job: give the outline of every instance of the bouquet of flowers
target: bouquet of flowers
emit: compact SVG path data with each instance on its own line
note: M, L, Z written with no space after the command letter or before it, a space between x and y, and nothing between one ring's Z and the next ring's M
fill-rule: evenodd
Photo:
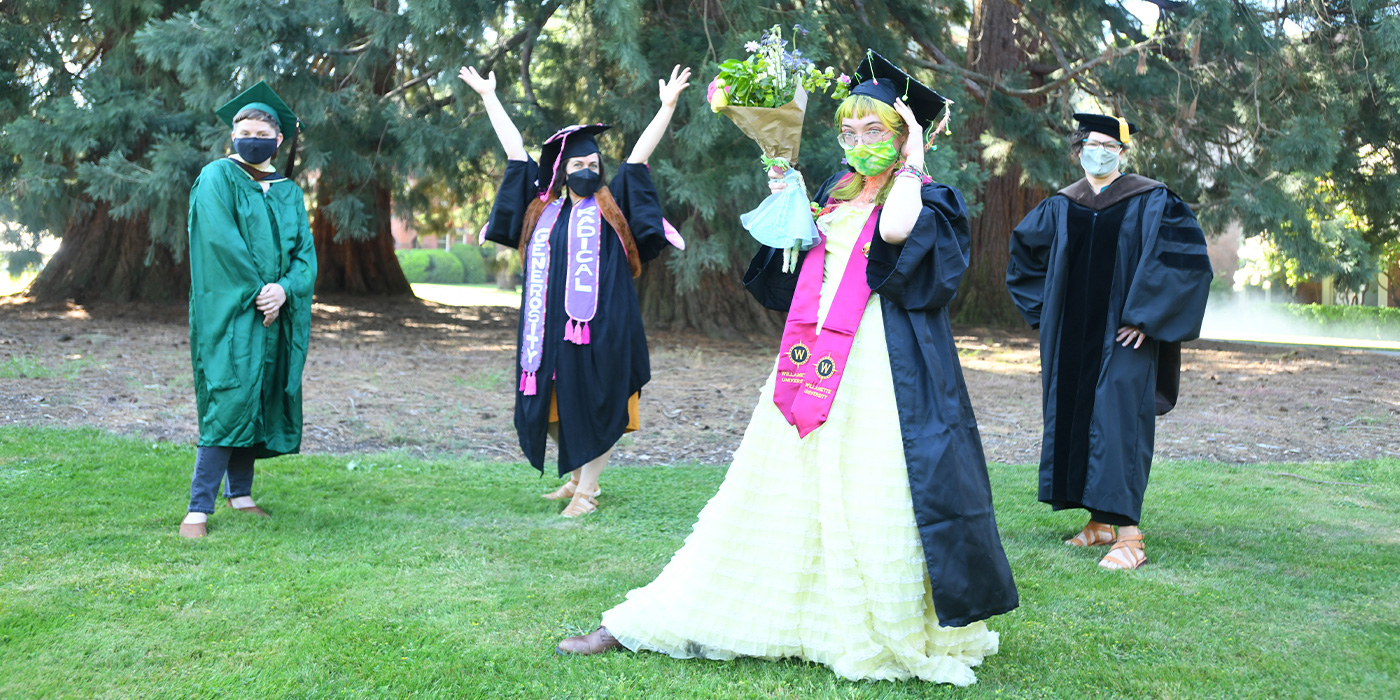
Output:
M774 25L758 41L749 41L745 47L750 56L743 60L733 59L720 63L719 74L710 84L707 97L713 111L729 118L762 149L764 168L781 177L786 186L781 192L771 195L756 209L741 216L741 221L751 235L765 245L785 250L812 248L819 238L812 220L806 187L801 175L794 167L800 151L801 133L808 93L829 92L834 99L843 99L849 94L850 78L830 66L821 71L795 47L796 36L808 34L799 24L794 26L794 45L790 50L779 26Z

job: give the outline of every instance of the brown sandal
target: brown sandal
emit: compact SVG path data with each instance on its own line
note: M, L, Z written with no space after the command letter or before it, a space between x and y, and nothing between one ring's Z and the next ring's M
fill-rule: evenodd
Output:
M598 507L598 503L595 497L602 491L600 489L592 494L588 494L581 491L576 490L570 503L561 513L562 517L572 518L588 514L596 511Z
M547 500L557 500L570 499L574 496L578 483L571 480L556 490L547 494L543 494L541 497ZM595 499L601 493L601 487L594 494Z
M543 499L554 501L573 497L578 483L571 480L567 482L556 490L541 496Z
M1104 523L1100 523L1090 520L1081 531L1072 538L1064 542L1068 545L1078 547L1090 547L1108 545L1115 542L1115 535L1112 526Z
M1143 534L1139 532L1134 534L1119 536L1110 550L1099 563L1100 567L1110 570L1134 570L1147 562L1143 540Z

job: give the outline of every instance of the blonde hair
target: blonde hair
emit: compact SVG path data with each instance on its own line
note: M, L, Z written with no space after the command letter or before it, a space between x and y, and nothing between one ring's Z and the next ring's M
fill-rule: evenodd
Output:
M845 119L861 119L874 114L885 128L894 134L896 141L907 135L907 127L904 120L892 106L867 95L850 95L843 100L836 110L835 123L839 130ZM839 201L847 201L858 197L864 189L866 177L856 172L851 172L841 179L828 194L831 199ZM883 204L895 179L889 177L875 197L875 204Z

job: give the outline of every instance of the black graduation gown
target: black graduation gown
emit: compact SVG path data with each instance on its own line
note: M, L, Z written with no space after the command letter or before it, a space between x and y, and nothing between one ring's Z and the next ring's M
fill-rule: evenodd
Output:
M561 477L603 454L624 434L628 421L627 403L650 379L649 356L637 295L623 245L613 227L604 220L600 248L600 283L596 316L590 323L590 344L579 345L563 340L566 317L564 306L568 251L568 225L571 208L567 198L551 232L549 282L546 304L544 353L537 376L537 395L526 396L519 391L520 364L518 351L511 385L517 387L514 421L523 453L534 467L543 472L551 391L556 391L559 415L558 468ZM643 263L655 258L667 244L658 199L646 165L623 163L608 187L630 227ZM532 160L509 162L489 218L486 239L518 249L526 208L536 195L537 163ZM518 341L524 327L523 313L518 328Z
M1152 458L1155 418L1175 405L1180 367L1180 342L1198 338L1212 277L1204 236L1190 208L1162 183L1137 175L1123 175L1096 195L1083 179L1043 201L1013 230L1006 284L1024 320L1040 330L1044 425L1038 499L1056 508L1086 508L1138 522ZM1140 349L1124 348L1114 340L1119 327L1134 325L1148 337Z
M866 282L880 298L914 512L929 575L935 608L942 626L959 627L1017 608L1018 596L995 522L990 485L978 427L967 392L946 307L953 297L969 262L970 236L963 199L956 189L936 183L922 187L923 209L906 243L897 246L886 243L876 234L871 246ZM782 252L765 246L756 254L743 283L764 306L783 312L790 309L798 275L781 272ZM842 172L823 183L813 200L823 204Z

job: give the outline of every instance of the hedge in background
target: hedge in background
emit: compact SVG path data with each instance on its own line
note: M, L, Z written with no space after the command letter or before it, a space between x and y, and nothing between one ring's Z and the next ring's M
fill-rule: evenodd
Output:
M405 249L395 251L404 274L410 283L461 284L464 278L464 268L461 260L447 251L436 249Z
M479 246L464 244L451 246L450 253L461 261L464 269L463 281L468 284L481 284L490 281L491 276L489 273L487 263Z
M1400 339L1400 308L1303 304L1278 304L1278 310L1290 318L1298 320L1327 334L1335 335L1344 334L1348 336L1387 340Z

